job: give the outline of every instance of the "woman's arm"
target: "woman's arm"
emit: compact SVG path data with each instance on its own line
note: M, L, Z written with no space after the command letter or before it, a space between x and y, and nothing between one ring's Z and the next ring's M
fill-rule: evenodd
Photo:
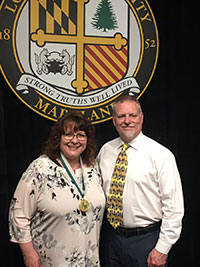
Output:
M28 267L42 267L42 263L41 262L40 257L36 251L35 250L33 246L33 244L31 240L30 242L26 243L19 243L19 245L21 249L23 255L24 261L25 266Z

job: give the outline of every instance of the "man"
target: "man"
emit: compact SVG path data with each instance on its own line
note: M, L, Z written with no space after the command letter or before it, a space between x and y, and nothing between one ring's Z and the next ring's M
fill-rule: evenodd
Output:
M97 158L100 168L102 174L104 190L107 197L107 213L103 225L101 240L102 267L159 267L167 266L167 260L168 254L173 244L178 240L181 230L181 222L184 210L182 190L180 178L179 174L173 154L166 148L146 136L142 133L143 115L139 102L131 96L124 95L117 99L113 106L113 123L120 137L106 143L101 149ZM120 170L120 161L122 158L124 166L121 174ZM125 142L126 148L123 152L120 152L121 148ZM119 160L115 164L118 153L122 153ZM125 178L123 183L123 171ZM120 200L120 191L122 191L121 196Z

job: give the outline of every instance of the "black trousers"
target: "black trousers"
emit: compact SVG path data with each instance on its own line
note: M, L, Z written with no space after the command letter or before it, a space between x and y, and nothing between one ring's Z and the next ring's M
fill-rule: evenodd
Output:
M104 217L101 234L100 241L100 253L101 267L148 267L147 260L148 256L150 252L155 246L159 237L159 230L154 231L143 235L127 237L121 236L112 228Z

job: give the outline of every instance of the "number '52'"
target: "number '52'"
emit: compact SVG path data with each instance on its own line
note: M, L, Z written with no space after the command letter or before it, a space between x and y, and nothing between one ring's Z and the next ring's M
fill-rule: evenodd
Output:
M156 47L156 43L155 40L152 40L148 38L148 39L145 40L145 49L152 48Z

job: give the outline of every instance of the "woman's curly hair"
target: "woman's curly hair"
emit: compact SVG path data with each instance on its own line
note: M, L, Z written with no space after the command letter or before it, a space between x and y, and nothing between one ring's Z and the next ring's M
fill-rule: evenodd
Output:
M80 130L85 132L87 136L87 144L86 148L81 155L83 162L88 166L89 166L94 162L96 153L95 129L94 125L92 125L90 121L79 111L70 111L61 117L51 128L50 134L46 142L45 143L41 154L43 154L47 155L50 159L55 160L55 159L60 157L60 144L61 136L65 133L64 129L65 129L68 123L74 123L74 127L73 129L75 132Z

